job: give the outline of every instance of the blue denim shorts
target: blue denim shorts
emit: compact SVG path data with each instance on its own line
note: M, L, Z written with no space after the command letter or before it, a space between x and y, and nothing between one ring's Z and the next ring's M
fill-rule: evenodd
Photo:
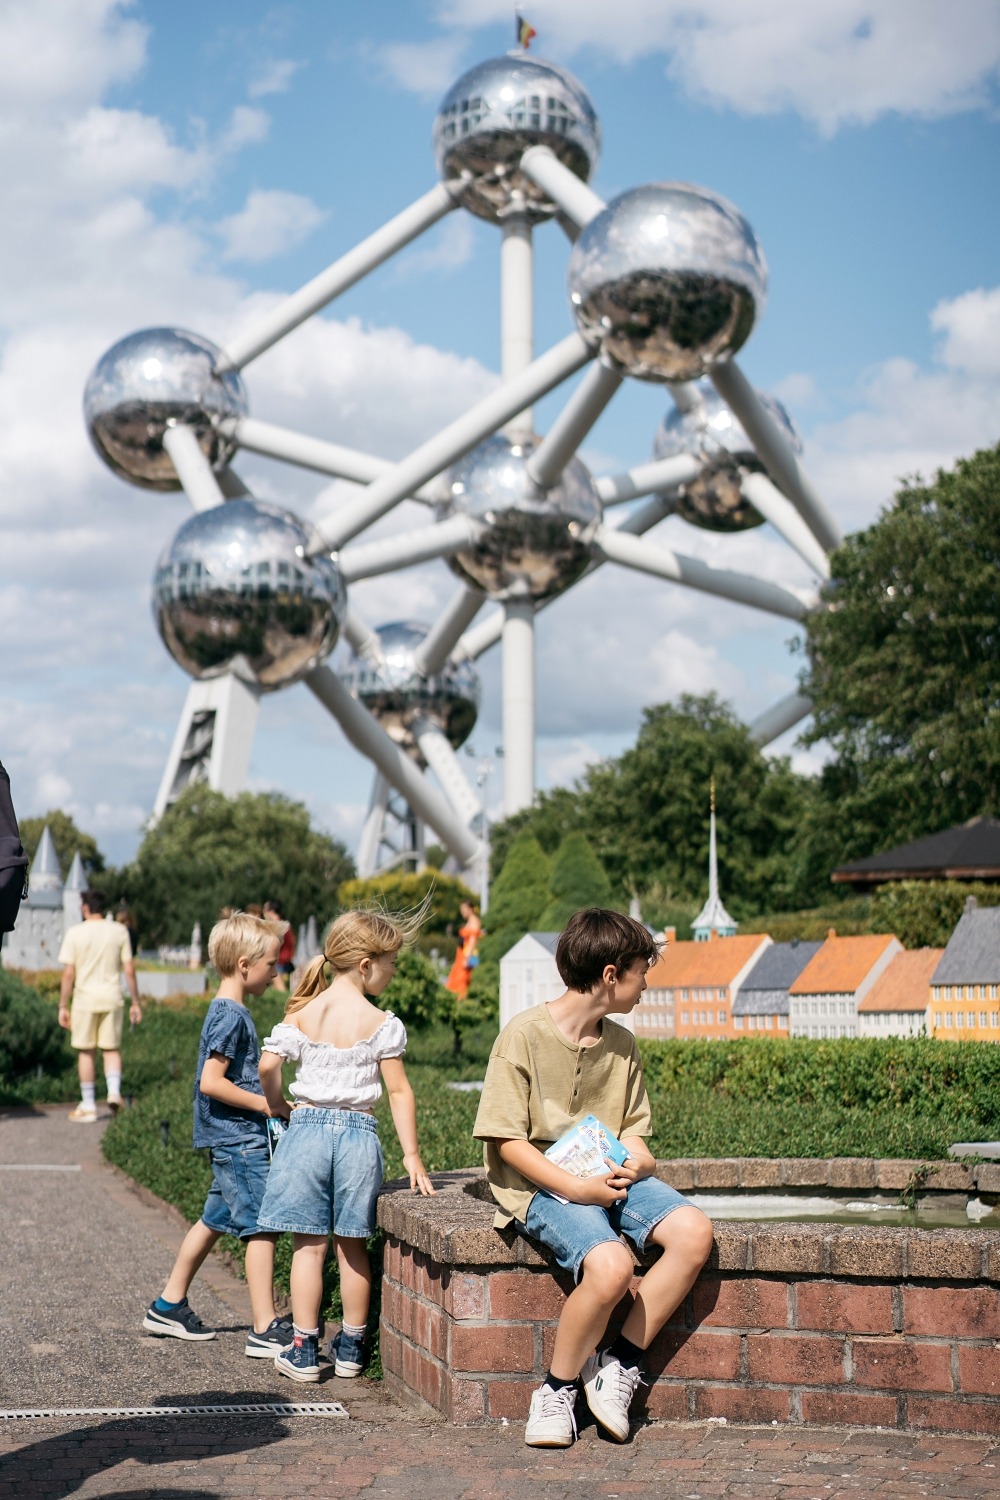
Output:
M670 1186L654 1178L644 1178L628 1189L627 1197L607 1209L594 1205L563 1203L543 1191L536 1192L529 1205L524 1226L526 1236L539 1240L552 1251L559 1266L578 1279L585 1256L599 1244L619 1241L619 1234L625 1234L641 1253L651 1230L677 1208L696 1206Z
M211 1148L210 1155L214 1179L201 1217L207 1227L217 1232L245 1239L259 1233L258 1216L268 1177L269 1155L266 1142L262 1140L248 1145L230 1145Z
M361 1112L302 1106L293 1109L289 1126L276 1147L259 1220L262 1230L324 1236L331 1232L343 1238L367 1238L374 1230L377 1197L384 1177L384 1162L374 1117Z

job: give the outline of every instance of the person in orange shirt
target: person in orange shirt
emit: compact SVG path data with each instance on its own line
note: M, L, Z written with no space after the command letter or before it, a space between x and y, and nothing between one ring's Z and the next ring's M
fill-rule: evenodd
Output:
M460 904L462 923L459 929L460 942L452 968L444 986L461 1000L467 997L473 970L478 964L478 943L483 931L478 914L471 901L463 900Z

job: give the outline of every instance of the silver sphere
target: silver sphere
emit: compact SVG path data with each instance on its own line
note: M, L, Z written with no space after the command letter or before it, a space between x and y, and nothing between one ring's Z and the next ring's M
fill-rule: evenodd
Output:
M589 540L602 517L602 506L588 470L577 458L571 460L551 490L540 490L527 472L526 463L542 439L534 435L513 439L499 433L479 444L444 475L449 500L438 509L441 517L464 513L485 524L481 540L449 558L449 566L462 578L498 600L521 599L543 600L560 593L581 575L590 561Z
M764 519L741 493L742 478L751 473L766 472L746 432L711 383L705 380L697 385L698 403L686 413L673 406L661 423L654 438L653 457L660 460L691 453L704 463L698 478L683 485L674 501L675 512L692 524L718 532L733 532L759 526ZM780 400L759 390L756 395L782 432L790 447L797 453L802 451L801 437Z
M133 333L112 346L102 357L87 380L84 396L84 414L89 436L99 455L117 475L137 485L161 492L181 488L173 464L162 443L166 427L180 422L192 428L206 457L217 471L225 467L237 446L219 431L222 421L247 415L248 406L244 387L238 372L214 373L223 351L199 335L172 328L154 328Z
M517 51L479 64L462 76L446 94L435 117L433 140L437 169L444 181L471 174L461 201L474 214L496 224L515 201L536 223L557 212L540 187L518 170L522 153L530 146L545 145L584 182L590 179L600 153L600 129L594 108L580 83L563 68Z
M340 675L352 692L365 704L388 734L411 754L419 755L412 727L420 717L430 718L456 749L469 737L478 715L480 692L478 673L471 662L448 662L439 673L426 677L415 667L415 652L428 634L428 626L414 622L395 622L376 628L382 659L379 663L363 655L355 657Z
M767 281L766 261L750 225L730 202L708 190L670 181L629 190L613 200L583 228L571 254L568 271L570 299L579 331L617 368L634 377L654 381L694 380L743 346L764 304Z
M197 681L231 672L267 693L297 682L333 650L346 609L346 591L340 571L328 556L307 556L310 538L300 522L289 512L252 499L237 499L191 516L181 527L158 561L153 582L153 613L164 644L176 662Z

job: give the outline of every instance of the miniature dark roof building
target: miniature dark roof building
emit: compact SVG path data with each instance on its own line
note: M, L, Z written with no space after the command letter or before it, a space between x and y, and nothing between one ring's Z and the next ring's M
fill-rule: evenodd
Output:
M963 913L932 976L932 985L983 983L997 984L1000 980L1000 908L973 908Z
M822 945L820 941L774 943L765 949L737 993L732 1006L732 1015L789 1015L789 987L800 975Z
M849 883L861 887L905 879L1000 880L1000 819L983 815L968 822L835 869L830 878L835 883Z

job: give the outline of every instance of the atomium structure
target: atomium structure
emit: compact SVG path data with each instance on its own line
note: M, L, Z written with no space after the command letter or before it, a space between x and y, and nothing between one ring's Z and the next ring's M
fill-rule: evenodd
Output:
M358 859L361 874L422 859L427 828L463 870L485 865L480 802L455 753L475 725L480 692L475 660L497 642L502 648L504 807L508 815L530 804L535 792L535 616L606 562L799 622L816 606L818 594L703 563L646 536L669 514L724 534L768 522L823 580L841 532L801 466L799 436L780 403L754 389L735 360L763 310L767 285L765 257L750 225L732 204L708 189L673 180L637 186L605 204L589 186L601 150L598 117L581 84L562 68L518 50L471 68L444 96L432 129L439 183L224 348L175 327L136 331L111 347L90 375L83 403L96 452L119 477L150 491L183 488L195 510L160 557L153 584L153 613L166 648L193 680L153 811L158 817L187 784L200 780L233 795L246 776L259 696L304 682L376 772ZM449 213L463 211L496 225L499 241L501 383L493 392L397 463L252 418L242 374L254 360ZM667 409L648 460L620 474L594 476L576 455L601 413L630 379L663 386ZM348 603L353 582L440 558L459 579L456 592L437 620L370 625ZM357 485L316 527L251 496L231 465L242 449ZM570 244L566 287L574 331L543 354L533 348L533 235L563 232ZM758 744L767 744L809 713L809 701L793 693L750 726ZM365 541L367 530L409 498L427 505L427 524ZM532 404L582 372L548 432L535 432ZM351 666L334 673L327 660L341 635L354 651Z

